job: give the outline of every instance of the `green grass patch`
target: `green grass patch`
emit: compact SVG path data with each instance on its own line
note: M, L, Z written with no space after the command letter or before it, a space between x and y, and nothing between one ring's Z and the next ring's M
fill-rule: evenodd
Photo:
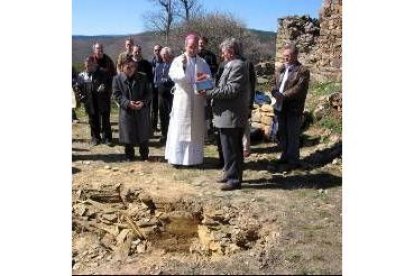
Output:
M341 90L342 88L342 83L338 82L323 82L325 83L317 82L313 82L315 83L311 83L310 86L309 90L312 95L317 96L325 96L330 94Z
M319 121L317 123L319 126L323 128L332 130L332 132L339 134L343 133L342 132L342 118L333 116L329 115L325 116Z

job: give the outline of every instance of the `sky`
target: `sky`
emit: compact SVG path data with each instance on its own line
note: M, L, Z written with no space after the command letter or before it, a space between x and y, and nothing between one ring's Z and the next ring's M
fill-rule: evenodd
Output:
M72 0L72 35L117 35L136 34L147 30L145 24L143 17L147 12L157 8L154 3L146 0ZM318 13L323 1L321 0L221 0L199 0L206 11L215 11L230 12L237 18L244 22L248 28L269 31L276 31L278 18L289 15L302 15L307 14L313 17L318 17Z

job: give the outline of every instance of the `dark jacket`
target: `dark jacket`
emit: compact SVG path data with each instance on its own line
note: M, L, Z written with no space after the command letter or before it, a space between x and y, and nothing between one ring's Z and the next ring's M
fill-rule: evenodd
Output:
M99 66L99 70L106 74L109 80L112 81L112 76L113 78L116 74L117 73L116 70L114 63L110 57L108 55L104 54L103 53L103 57L99 59L95 56L94 55L90 56L98 65ZM108 83L111 84L111 83L112 82Z
M218 67L216 55L212 52L206 49L202 49L198 54L200 57L204 59L209 66L210 68L212 78L213 77L214 77L218 70Z
M245 59L241 59L243 60L247 63L249 79L250 97L249 98L249 106L250 110L252 110L255 96L255 92L256 84L257 79L255 69L253 63Z
M120 106L119 113L119 142L122 144L138 145L143 142L148 141L150 137L150 108L149 103L152 96L149 82L145 74L140 73L136 74L130 81L124 73L121 73L114 77L112 86L113 96ZM143 101L144 105L142 109L138 110L133 110L128 107L130 100L135 101Z
M137 68L137 72L145 73L149 82L151 83L153 80L153 75L152 66L150 62L145 59L141 58L140 60L136 61Z
M83 72L79 74L74 88L80 101L84 103L85 109L86 112L91 115L95 114L97 112L110 112L111 96L110 87L108 87L108 83L106 74L98 70L89 74L91 74L91 82L85 81L85 77L89 73ZM98 90L102 84L104 89L102 90Z
M283 94L284 96L282 108L282 112L285 112L300 115L303 113L309 84L310 74L309 70L304 66L298 62L292 66L285 84ZM275 96L275 92L277 92L280 88L285 70L285 66L283 65L276 69L275 74L273 81L274 82L274 86L272 90L272 95Z
M247 64L240 59L236 59L229 62L224 65L224 69L219 82L218 87L206 92L207 97L213 99L212 107L213 113L213 123L216 128L244 128L248 120L249 106L249 85Z

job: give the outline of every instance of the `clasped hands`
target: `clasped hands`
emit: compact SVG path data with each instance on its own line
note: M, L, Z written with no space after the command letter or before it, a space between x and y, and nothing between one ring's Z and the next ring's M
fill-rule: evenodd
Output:
M128 105L129 108L133 110L139 110L144 106L144 102L140 101L130 101Z

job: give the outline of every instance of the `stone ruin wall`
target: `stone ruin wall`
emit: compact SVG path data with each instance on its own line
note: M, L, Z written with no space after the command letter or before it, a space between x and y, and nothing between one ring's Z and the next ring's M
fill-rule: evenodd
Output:
M278 19L278 28L276 42L276 68L283 63L282 48L285 43L291 41L295 43L298 47L300 52L298 60L310 69L312 79L318 81L342 81L342 0L324 0L319 15L319 19L314 19L308 16L289 16Z

